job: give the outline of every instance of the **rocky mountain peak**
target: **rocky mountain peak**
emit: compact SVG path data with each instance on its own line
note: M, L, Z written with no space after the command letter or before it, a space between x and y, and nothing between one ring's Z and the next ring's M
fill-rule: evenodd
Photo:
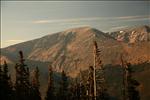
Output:
M129 28L125 29L110 33L111 36L115 38L115 39L119 41L123 41L129 43L134 43L138 42L149 41L150 39L150 26L144 25L145 26L141 26Z

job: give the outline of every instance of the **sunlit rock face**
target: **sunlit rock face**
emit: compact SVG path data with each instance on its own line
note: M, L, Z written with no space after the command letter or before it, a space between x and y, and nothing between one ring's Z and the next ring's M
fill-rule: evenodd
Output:
M114 32L110 33L111 36L115 38L115 39L119 41L123 41L129 43L134 43L138 42L149 41L150 39L150 27L148 26L141 26L139 27L129 28Z

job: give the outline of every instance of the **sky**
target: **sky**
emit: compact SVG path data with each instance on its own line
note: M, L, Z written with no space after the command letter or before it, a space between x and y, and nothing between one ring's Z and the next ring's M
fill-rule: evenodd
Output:
M108 32L117 30L121 28L124 28L132 26L145 25L150 25L150 1L2 1L1 4L1 48L2 48L18 43L34 39L39 38L46 35L61 31L63 31L70 28L81 27L87 26L98 29L105 32Z

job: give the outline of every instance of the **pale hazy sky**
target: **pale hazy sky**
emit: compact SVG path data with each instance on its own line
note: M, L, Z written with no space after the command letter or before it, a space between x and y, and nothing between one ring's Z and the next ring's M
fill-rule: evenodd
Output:
M25 41L33 39L38 38L45 35L57 32L62 31L66 29L75 27L88 26L99 29L99 30L104 31L109 31L118 30L116 29L137 25L150 25L150 1L69 1L35 1L5 1L1 2L1 47L5 47L14 44L24 41Z

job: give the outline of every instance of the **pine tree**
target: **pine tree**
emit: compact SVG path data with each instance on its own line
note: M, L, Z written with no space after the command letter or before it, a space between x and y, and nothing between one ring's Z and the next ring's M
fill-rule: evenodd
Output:
M86 90L86 86L87 84L83 81L87 81L83 79L85 78L82 77L82 73L80 69L80 72L78 76L78 78L77 76L74 80L73 78L71 85L70 83L70 89L69 87L71 95L69 95L69 98L71 96L71 99L68 100L86 100L87 97L86 92L87 88Z
M140 100L140 96L138 91L137 88L140 84L139 83L138 81L134 79L132 75L134 71L133 70L131 67L131 64L129 63L128 62L126 66L128 67L126 67L127 73L127 85L128 99L131 100Z
M46 100L55 100L56 99L54 93L54 85L53 80L54 82L53 77L53 72L51 64L49 67L49 71L48 82L48 88L47 93L45 99Z
M63 70L61 74L61 80L59 92L59 100L68 100L68 77L66 75L65 71Z
M108 100L109 96L107 92L106 86L106 82L104 72L104 70L101 59L101 51L99 49L96 41L94 41L94 45L93 49L94 55L94 59L93 74L93 83L94 87L93 85L94 91L94 100L98 99L99 100L99 99L102 100Z
M87 92L88 88L87 84L86 81L87 83L87 78L84 71L83 73L80 69L79 78L79 86L80 96L80 100L87 100L88 99L87 95L88 96Z
M2 80L2 66L0 64L0 83Z
M69 86L69 91L70 89L69 94L69 98L70 96L69 100L71 99L72 100L80 100L85 97L85 93L83 96L83 92L85 90L82 91L81 87L82 89L82 83L81 74L81 70L80 68L80 72L78 76L72 80L72 82ZM78 70L78 66L77 66L79 61L81 61L79 59L75 59L74 62L74 63L76 70Z
M72 98L71 96L71 100L81 100L81 93L80 82L77 81L77 78L75 78L75 79L71 85L70 84L71 88L70 90L69 93L70 91ZM70 100L70 99L69 98L69 100Z
M121 59L123 71L123 100L140 100L140 96L138 91L137 88L140 84L138 81L133 78L133 74L134 72L132 68L130 63L127 63L127 62L123 60L123 55L121 55Z
M40 84L39 81L39 70L37 66L36 69L33 71L32 82L31 94L29 95L31 95L30 98L32 100L41 100L41 97L39 89Z
M15 82L16 96L17 100L30 100L31 85L29 79L29 67L28 69L27 65L24 64L25 59L23 57L23 52L21 51L19 51L19 55L20 57L19 64L18 62L15 66L16 74L16 84Z
M0 73L1 81L0 86L1 84L1 90L0 94L2 99L5 100L11 100L12 98L12 88L11 79L9 75L8 74L8 66L6 62L7 61L4 61L3 70L0 69Z
M3 81L2 72L3 74L2 70L2 66L0 64L0 98L4 97L3 96Z
M94 78L93 80L94 77L93 72L94 74L94 70L93 66L90 66L89 69L88 78L87 82L87 86L88 90L87 91L88 99L90 100L94 100Z
M73 79L70 84L68 90L69 88L69 96L70 94L69 100L76 100L75 97L75 93L76 93L75 89L75 85Z

